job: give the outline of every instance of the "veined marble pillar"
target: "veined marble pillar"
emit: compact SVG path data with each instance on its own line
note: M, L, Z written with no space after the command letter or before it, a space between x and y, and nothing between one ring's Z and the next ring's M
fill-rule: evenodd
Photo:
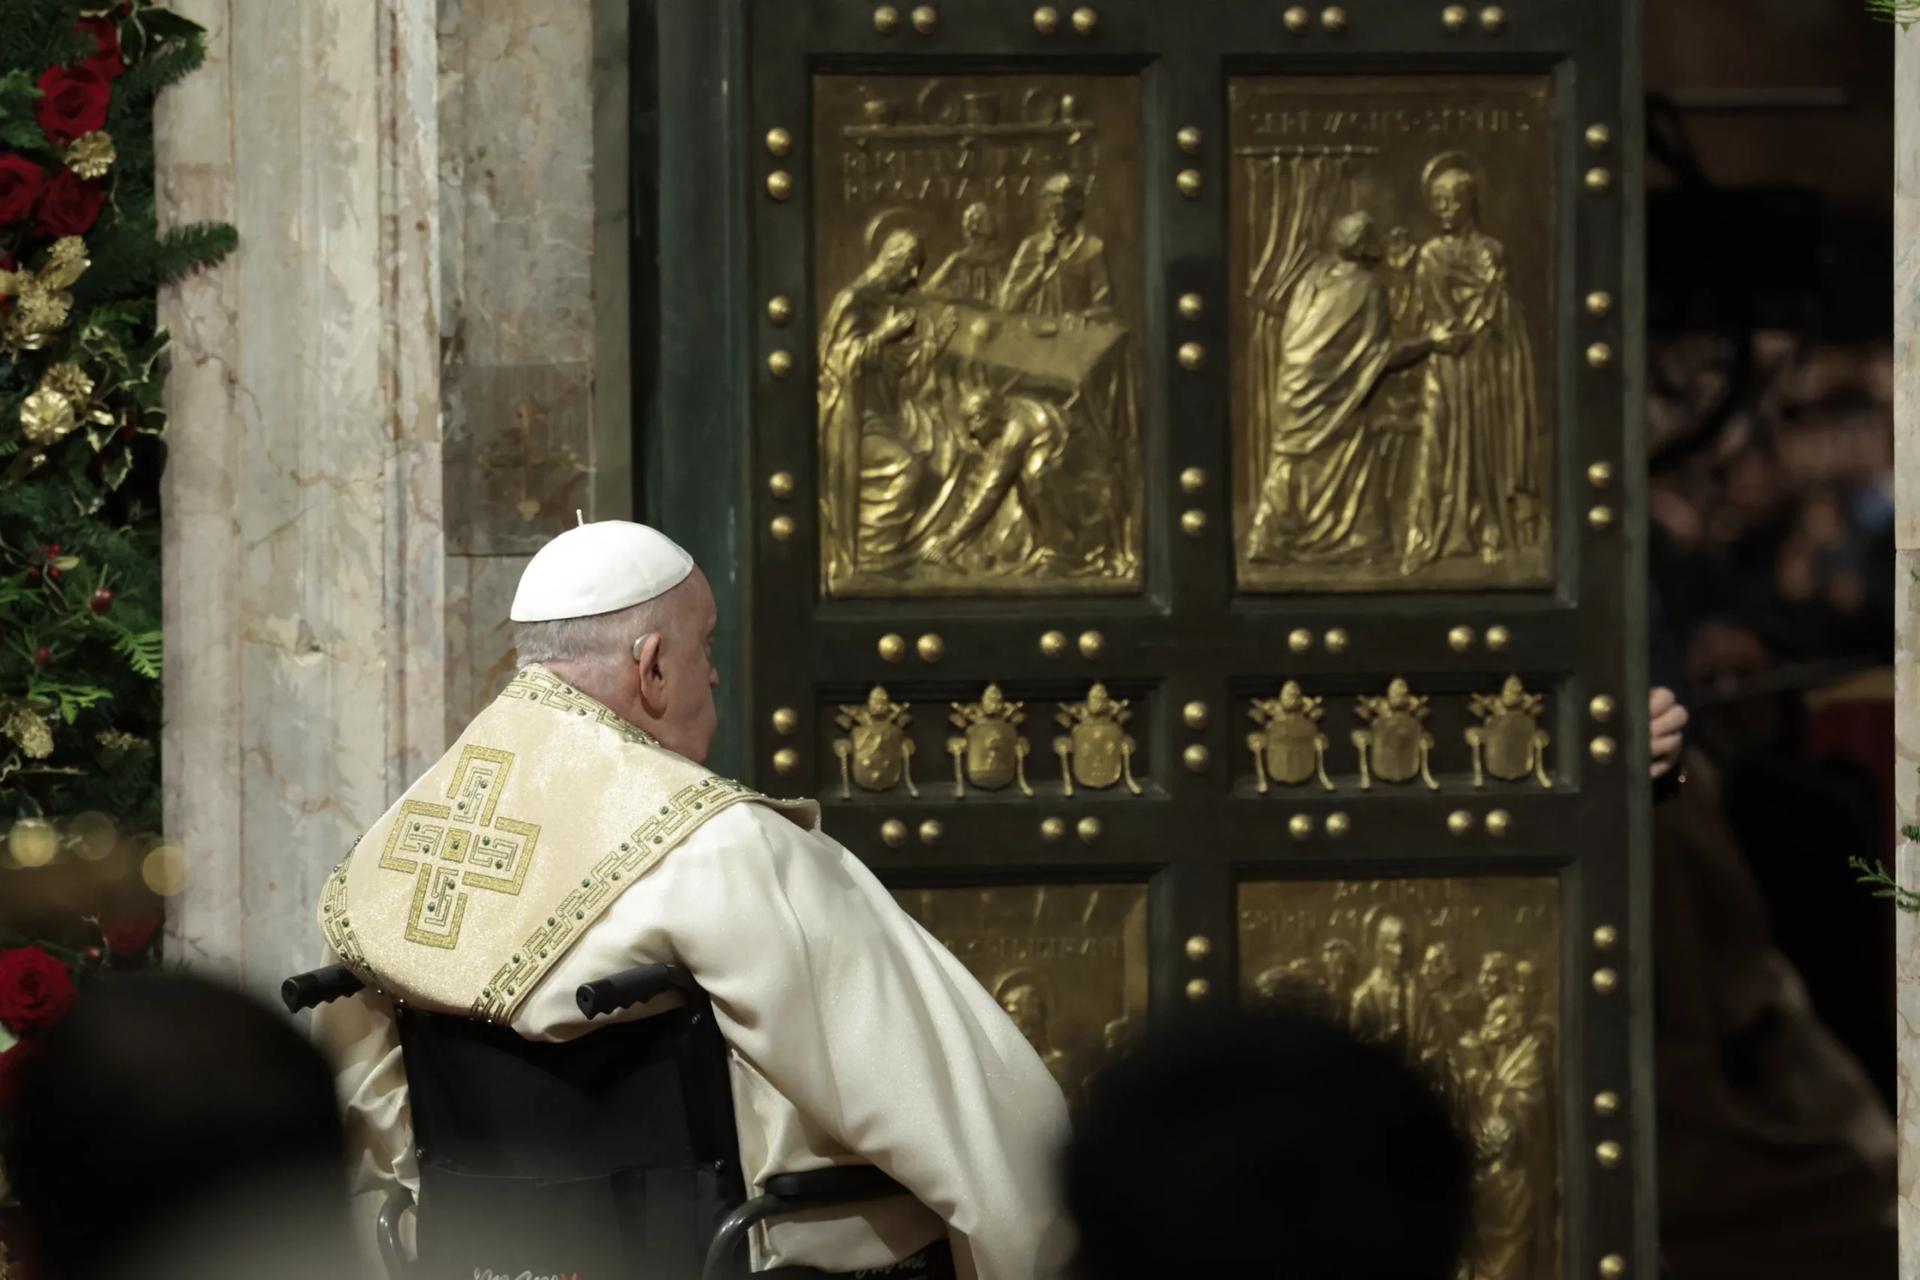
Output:
M445 609L438 306L438 46L434 0L304 0L298 5L179 0L178 9L209 27L207 67L164 96L156 126L162 223L212 218L236 225L242 248L223 266L167 292L161 317L174 333L171 454L164 485L167 728L162 743L169 834L189 853L189 887L171 906L169 953L266 990L319 953L312 918L322 879L352 841L444 746Z
M166 293L161 314L175 335L164 517L168 725L162 742L169 833L189 851L191 882L168 923L169 952L266 989L319 954L312 915L325 872L513 672L508 603L527 556L582 509L598 519L630 514L626 163L627 10L623 0L556 6L548 0L177 0L180 10L209 27L208 65L162 98L157 133L162 221L223 220L238 227L242 247L231 261Z

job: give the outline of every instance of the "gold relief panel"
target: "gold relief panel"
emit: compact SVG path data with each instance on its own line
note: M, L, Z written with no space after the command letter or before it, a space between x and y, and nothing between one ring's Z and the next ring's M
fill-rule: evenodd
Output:
M1130 593L1141 587L1140 338L1142 331L1138 80L1129 76L828 76L815 77L815 243L822 587L830 597Z
M1239 951L1243 1000L1292 1003L1334 1017L1360 1035L1397 1046L1432 1074L1468 1127L1475 1151L1476 1244L1468 1273L1478 1280L1543 1280L1560 1275L1558 1003L1560 920L1557 883L1548 877L1246 882L1239 889Z
M1022 885L979 888L905 889L894 894L905 910L952 952L993 995L1035 1047L1070 1101L1078 1100L1088 1079L1144 1029L1148 990L1147 895L1143 885Z
M1545 76L1410 76L1240 78L1231 83L1231 236L1235 543L1239 586L1248 591L1445 590L1544 586L1550 582L1552 531L1552 200L1551 113Z

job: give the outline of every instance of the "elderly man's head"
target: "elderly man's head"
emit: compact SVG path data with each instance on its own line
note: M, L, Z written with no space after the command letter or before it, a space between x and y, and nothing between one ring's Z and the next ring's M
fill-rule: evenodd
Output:
M714 595L704 574L696 567L685 580L658 597L625 609L592 616L515 624L519 664L541 663L570 684L600 701L628 722L651 733L665 747L695 762L705 761L717 725L713 691L720 679L711 659L718 614Z
M1352 261L1371 262L1378 261L1382 254L1377 228L1373 218L1365 212L1355 211L1342 216L1334 223L1331 239L1334 250L1341 257Z

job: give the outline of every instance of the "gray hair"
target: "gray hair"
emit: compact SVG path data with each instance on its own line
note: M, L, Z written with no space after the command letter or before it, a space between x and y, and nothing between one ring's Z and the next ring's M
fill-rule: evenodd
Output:
M603 614L539 622L516 623L515 636L518 665L523 668L532 663L611 668L633 659L633 643L643 636L665 630L672 612L669 593L621 610Z

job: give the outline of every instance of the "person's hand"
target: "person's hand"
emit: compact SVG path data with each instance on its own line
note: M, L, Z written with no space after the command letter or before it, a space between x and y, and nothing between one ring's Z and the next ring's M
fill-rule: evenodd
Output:
M882 341L890 341L911 332L917 324L917 314L909 308L891 312L879 327L878 336Z
M1684 730L1690 718L1686 708L1680 704L1672 691L1661 686L1650 690L1649 708L1652 765L1651 777L1660 779L1677 767L1684 742Z

